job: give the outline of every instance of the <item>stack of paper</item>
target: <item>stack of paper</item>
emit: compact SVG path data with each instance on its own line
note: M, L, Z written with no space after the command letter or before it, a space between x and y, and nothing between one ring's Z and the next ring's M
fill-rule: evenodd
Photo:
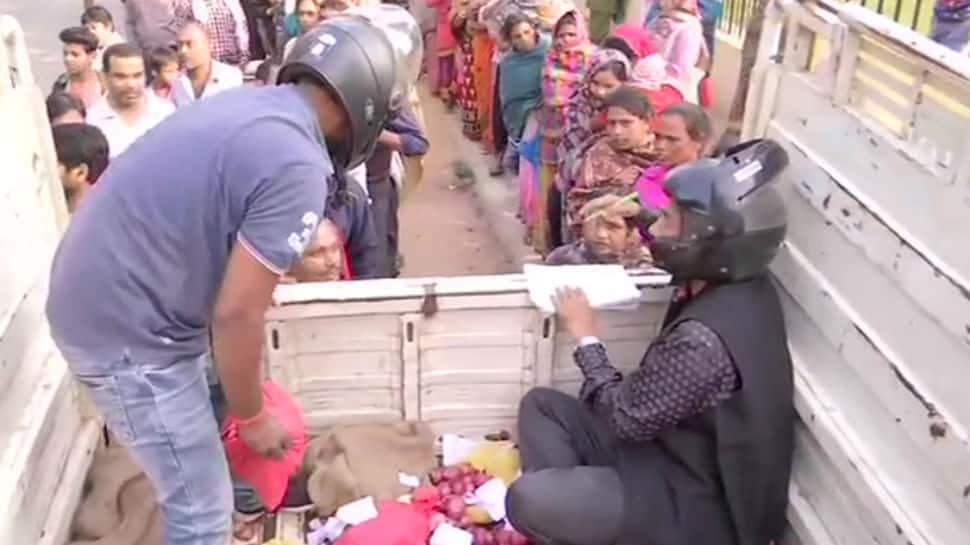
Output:
M583 265L551 266L526 264L523 271L526 278L529 294L532 301L538 308L547 313L555 312L553 297L557 290L564 287L572 287L582 289L593 308L636 308L640 298L640 292L632 279L620 265Z

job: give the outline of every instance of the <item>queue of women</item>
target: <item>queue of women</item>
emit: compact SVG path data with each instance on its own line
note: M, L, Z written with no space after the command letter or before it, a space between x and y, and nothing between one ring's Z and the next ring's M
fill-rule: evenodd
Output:
M478 141L495 156L494 176L506 172L518 177L521 218L525 226L525 240L550 263L619 262L629 267L651 263L644 242L647 224L670 203L662 186L669 170L702 157L711 135L710 121L698 101L710 56L697 0L661 0L643 25L628 24L598 29L598 41L591 37L584 8L579 10L570 0L427 0L431 15L423 18L427 44L427 67L432 93L461 114L464 136ZM425 13L411 6L419 18Z

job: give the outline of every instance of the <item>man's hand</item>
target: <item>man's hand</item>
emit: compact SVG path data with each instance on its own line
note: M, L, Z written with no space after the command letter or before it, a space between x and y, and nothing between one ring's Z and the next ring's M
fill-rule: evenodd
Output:
M566 328L577 340L585 337L598 336L598 322L595 310L591 307L587 298L582 290L578 288L565 287L557 290L556 294L553 298L553 302L558 313L565 323Z
M401 152L403 151L403 147L400 135L384 129L378 138L378 143L394 151Z
M265 411L249 422L240 422L239 427L240 438L251 448L261 455L270 458L281 459L292 446L292 439L288 433L274 416Z

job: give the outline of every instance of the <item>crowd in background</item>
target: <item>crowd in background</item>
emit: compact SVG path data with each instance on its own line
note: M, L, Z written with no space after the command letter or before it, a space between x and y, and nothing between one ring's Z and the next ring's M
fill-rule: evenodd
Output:
M712 101L707 77L714 45L714 23L720 14L720 2L710 1L702 7L694 0L661 0L649 8L643 24L620 24L626 9L622 2L592 1L583 9L566 0L427 0L428 10L419 10L429 44L426 58L430 90L450 107L459 110L465 137L478 141L495 156L493 175L509 172L519 177L520 215L526 227L525 240L550 263L621 262L630 266L650 264L644 248L645 225L670 202L662 187L668 170L702 157L712 133L704 108Z
M177 110L241 85L263 85L272 82L282 57L292 49L295 39L330 16L353 5L342 0L299 0L292 2L257 2L234 0L133 0L126 2L127 36L120 34L111 11L94 4L83 11L78 25L60 31L65 71L55 82L46 103L61 167L61 176L70 212L77 208L110 162L137 141L139 137ZM405 157L419 158L427 153L429 144L419 114L404 103L388 120L371 160L337 177L328 212L329 221L322 224L308 257L287 281L331 280L398 276L402 262L398 248L398 186L403 182Z
M713 28L721 6L716 0L661 0L648 9L643 24L622 24L625 6L595 1L581 9L568 0L430 0L408 6L424 32L426 80L430 92L459 113L465 137L480 142L494 157L491 174L517 177L526 242L551 264L620 262L629 267L650 265L646 227L669 203L663 183L670 170L703 157L712 131L704 108L712 98L705 92L713 45ZM52 125L73 125L54 131L69 208L74 209L110 162L171 113L233 87L271 83L278 63L293 47L296 38L330 16L356 5L347 0L297 0L289 3L230 0L173 0L166 7L157 1L126 1L128 37L121 34L112 13L97 4L84 10L77 26L61 30L65 72L55 83L47 103ZM430 146L418 115L406 104L390 117L372 159L341 177L330 214L336 221L334 237L321 232L321 238L341 241L341 259L294 274L304 280L394 277L400 272L397 214L403 157L421 157Z

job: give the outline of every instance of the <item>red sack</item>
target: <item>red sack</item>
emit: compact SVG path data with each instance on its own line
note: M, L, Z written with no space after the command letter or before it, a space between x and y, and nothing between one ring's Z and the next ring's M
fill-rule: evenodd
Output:
M263 384L263 401L265 409L275 416L293 439L293 445L283 458L278 460L267 458L253 451L240 437L238 427L238 420L231 415L226 420L223 432L223 439L230 465L234 473L253 487L268 510L273 512L280 506L286 493L290 478L298 472L302 464L308 443L305 420L301 409L294 397L278 384L266 380Z
M392 501L387 501L379 504L377 517L349 529L336 541L334 545L426 545L431 535L429 514L419 506Z

